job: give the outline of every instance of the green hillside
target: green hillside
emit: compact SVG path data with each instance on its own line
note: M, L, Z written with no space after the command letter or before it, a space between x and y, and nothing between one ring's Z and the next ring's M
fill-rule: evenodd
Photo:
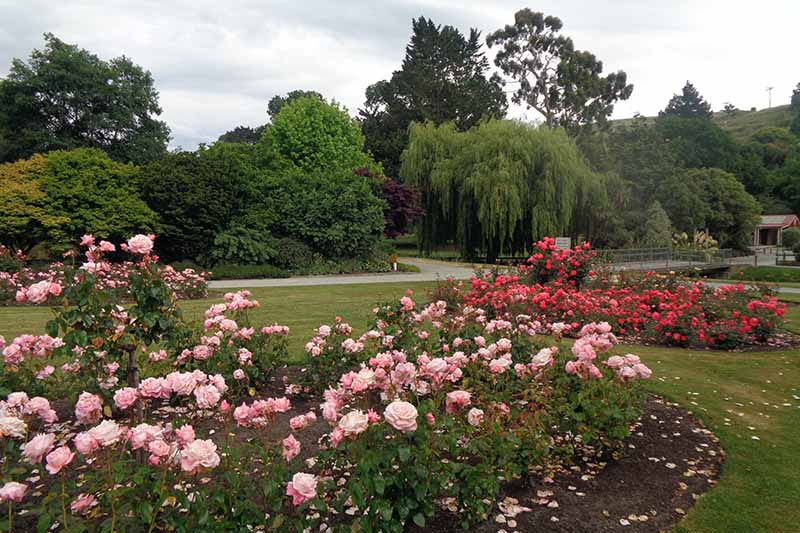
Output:
M789 104L756 111L749 111L739 110L730 114L720 111L714 113L713 120L722 128L730 132L737 141L747 141L753 133L764 127L778 127L787 128L790 123ZM633 122L632 118L611 121L612 126L622 126ZM656 117L647 117L647 121L652 121Z

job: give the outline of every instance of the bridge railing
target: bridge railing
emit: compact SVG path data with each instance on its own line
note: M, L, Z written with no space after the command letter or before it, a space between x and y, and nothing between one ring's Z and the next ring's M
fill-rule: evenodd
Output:
M612 266L646 269L660 269L677 268L691 266L701 267L718 266L726 266L730 264L732 259L738 256L737 252L731 249L705 250L675 249L669 248L637 248L633 249L618 249L596 250L601 261Z

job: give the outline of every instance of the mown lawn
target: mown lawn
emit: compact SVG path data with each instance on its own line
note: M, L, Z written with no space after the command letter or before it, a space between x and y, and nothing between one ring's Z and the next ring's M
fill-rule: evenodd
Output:
M653 391L679 402L698 416L718 435L728 455L718 487L702 495L697 504L676 529L682 532L746 532L763 531L786 532L800 530L800 468L796 465L800 451L800 350L763 352L728 353L639 346L620 346L617 351L638 353L655 372L647 387ZM290 326L291 356L295 361L303 357L302 346L316 326L339 315L360 329L366 326L375 302L400 297L408 286L421 298L435 283L387 284L252 289L262 305L253 315L257 324L277 322ZM23 332L39 332L50 314L46 309L26 307L0 308L0 334L8 338ZM189 317L200 318L204 309L218 298L208 301L190 301L182 305ZM800 332L800 306L792 306L787 315L790 328Z

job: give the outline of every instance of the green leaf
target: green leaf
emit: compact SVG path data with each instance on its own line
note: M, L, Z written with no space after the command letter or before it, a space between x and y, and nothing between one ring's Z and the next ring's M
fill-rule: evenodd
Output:
M413 516L413 521L416 525L420 527L424 527L426 522L424 517L422 513L418 513Z
M401 462L407 462L411 455L411 450L409 447L403 446L398 449L398 455Z

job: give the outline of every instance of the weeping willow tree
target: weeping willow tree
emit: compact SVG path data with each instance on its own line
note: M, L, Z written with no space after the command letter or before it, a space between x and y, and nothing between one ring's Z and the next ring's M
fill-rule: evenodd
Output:
M409 145L402 157L401 175L405 181L419 188L426 215L419 223L417 232L420 250L430 253L436 246L455 240L463 257L472 259L482 256L493 263L499 255L527 252L531 243L544 236L575 234L575 214L581 211L595 177L584 163L573 142L562 130L537 127L511 120L487 120L465 132L459 132L451 125L413 124L410 129Z

